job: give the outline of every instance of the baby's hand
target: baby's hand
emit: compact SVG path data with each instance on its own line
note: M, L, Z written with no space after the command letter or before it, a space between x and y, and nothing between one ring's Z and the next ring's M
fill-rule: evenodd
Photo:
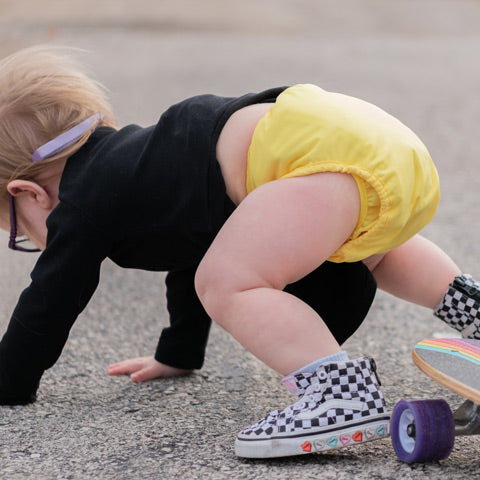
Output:
M184 375L192 373L193 370L181 369L169 366L156 361L153 356L149 357L141 357L127 360L110 365L108 369L108 374L113 375L130 375L131 380L136 383L150 380L161 377L168 377Z

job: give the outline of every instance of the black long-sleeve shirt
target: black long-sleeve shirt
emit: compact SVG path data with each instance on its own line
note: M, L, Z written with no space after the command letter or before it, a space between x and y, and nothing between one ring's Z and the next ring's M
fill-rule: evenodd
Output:
M220 228L235 206L226 196L224 183L215 153L218 137L227 119L237 110L250 104L272 102L285 88L279 88L236 98L228 98L208 95L197 96L170 107L156 125L147 128L131 125L117 131L108 127L99 127L83 147L68 160L60 182L59 203L47 219L48 234L46 248L40 256L31 274L31 283L22 293L0 345L0 403L24 403L34 400L42 373L54 364L60 355L73 324L92 296L98 284L101 264L106 257L122 267L167 272L167 304L171 325L163 330L155 354L156 360L180 368L201 368L211 322L195 294L193 280L196 268Z

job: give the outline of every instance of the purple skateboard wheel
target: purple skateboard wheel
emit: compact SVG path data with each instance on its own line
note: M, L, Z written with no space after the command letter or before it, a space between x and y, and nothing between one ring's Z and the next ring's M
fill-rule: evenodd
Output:
M454 443L455 431L453 416L449 406L444 400L415 400L409 401L401 400L394 408L391 419L391 436L394 449L399 459L405 462L421 462L433 460L441 460L447 458L451 452Z

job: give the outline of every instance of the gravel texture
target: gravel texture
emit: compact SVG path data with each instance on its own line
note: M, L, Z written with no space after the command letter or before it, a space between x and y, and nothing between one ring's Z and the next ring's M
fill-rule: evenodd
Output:
M43 42L66 44L87 50L83 57L109 89L121 123L152 124L169 104L191 95L209 92L230 95L298 82L310 82L372 101L400 118L423 138L437 164L442 182L442 198L438 215L424 233L448 251L465 270L480 278L480 244L475 240L478 230L480 111L480 2L473 0L339 0L332 2L313 0L252 0L102 1L84 0L79 3L43 0L0 0L0 56L27 45ZM188 377L135 385L126 378L112 378L105 374L108 363L153 352L160 329L167 323L162 274L121 270L109 262L103 266L101 284L88 308L75 325L61 359L43 378L37 403L26 407L0 407L0 479L88 479L373 479L476 478L480 464L477 438L458 438L452 455L447 461L409 465L397 461L389 439L327 454L263 461L236 459L232 447L236 432L273 409L291 403L292 397L281 386L278 375L268 370L217 327L213 328L205 368ZM402 398L444 397L455 406L461 400L423 375L411 363L410 350L415 342L435 334L450 334L428 311L379 294L367 321L346 346L353 357L366 352L376 358L389 408ZM3 332L19 293L25 287L35 256L9 253L6 234L0 234L0 326Z

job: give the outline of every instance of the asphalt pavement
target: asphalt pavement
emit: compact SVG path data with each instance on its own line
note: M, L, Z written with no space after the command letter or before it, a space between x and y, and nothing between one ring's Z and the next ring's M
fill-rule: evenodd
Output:
M476 0L244 0L116 0L71 2L47 0L0 0L0 56L36 43L52 43L82 48L82 58L109 89L121 123L154 124L166 106L199 92L235 95L281 85L306 82L366 99L396 115L423 139L437 164L442 184L442 199L436 219L423 232L451 254L463 269L480 279L479 206L480 98L480 2ZM191 376L136 385L124 377L112 378L105 373L109 362L152 353L161 328L168 323L162 274L123 270L108 262L102 268L101 283L91 303L75 325L59 362L44 375L35 405L0 408L0 479L93 479L374 479L477 478L480 465L478 438L458 438L451 456L446 461L408 465L397 461L389 439L324 454L261 461L236 459L232 446L236 433L272 409L292 403L292 397L283 388L278 375L266 368L214 325L204 368ZM368 353L376 359L389 408L402 398L444 397L455 406L461 400L420 373L412 364L410 352L416 341L435 335L449 335L449 330L433 318L431 312L379 293L367 321L345 346L352 356ZM6 248L7 234L0 234L0 327L3 332L20 292L25 287L36 256L12 253Z

